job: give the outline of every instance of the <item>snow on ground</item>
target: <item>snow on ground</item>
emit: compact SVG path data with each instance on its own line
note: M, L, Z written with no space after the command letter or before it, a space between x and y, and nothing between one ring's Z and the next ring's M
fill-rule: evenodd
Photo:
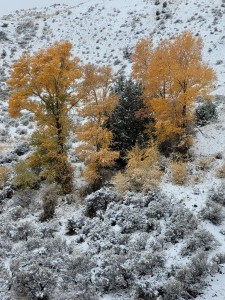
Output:
M124 72L128 75L131 68L130 62L124 58L124 49L132 50L138 40L143 37L152 38L155 43L164 38L171 38L176 34L185 30L189 30L203 38L204 46L204 59L217 71L218 81L214 95L225 95L225 62L224 58L225 28L225 6L221 0L210 1L204 0L169 0L164 8L161 0L159 5L155 5L155 1L145 0L119 0L96 0L82 1L78 0L73 6L57 5L47 8L20 11L0 18L0 57L0 86L3 91L6 87L5 83L13 61L19 57L24 50L33 52L43 47L49 46L53 41L69 39L74 45L74 52L84 63L91 62L99 65L112 64L116 72ZM225 137L225 104L224 97L217 96L216 101L218 112L218 120L197 130L196 135L196 142L194 147L195 159L189 165L192 175L188 183L183 186L179 186L172 184L167 173L161 187L163 192L171 199L172 203L182 204L190 210L197 216L199 212L204 206L210 190L221 185L225 181L216 177L216 170L224 163ZM0 128L1 136L1 156L12 157L12 161L6 162L7 166L13 165L18 158L12 152L16 144L24 142L30 134L35 126L28 115L18 120L10 120L7 115L7 94L1 104ZM72 218L77 218L82 212L83 206L76 203L81 201L76 194L72 203L66 198L57 206L55 219L46 226L53 226L57 231L56 236L65 238L68 245L76 243L77 237L65 235L67 230L67 221ZM198 300L225 300L224 284L225 280L225 269L222 265L220 273L214 274L207 277L208 285L201 296L197 297ZM221 243L210 255L225 251L225 236L221 232L225 232L225 223L214 225L207 221L202 221L202 225ZM39 203L31 215L25 208L25 212L21 212L21 221L33 222L37 227L42 225L38 221L41 207ZM178 258L179 251L186 240L177 245L171 246L167 252L168 264ZM101 296L101 300L124 300L131 298L124 294L109 293ZM3 209L4 221L14 213L14 201L9 200ZM198 160L208 157L211 161L209 169L201 171L197 170ZM77 246L77 251L89 251L89 240ZM4 266L9 266L11 251L4 262ZM222 153L222 159L215 158L218 153ZM194 177L197 173L199 181L194 182ZM120 226L114 228L119 234ZM40 195L35 200L40 202ZM138 233L132 237L137 237ZM6 297L2 300L10 299Z

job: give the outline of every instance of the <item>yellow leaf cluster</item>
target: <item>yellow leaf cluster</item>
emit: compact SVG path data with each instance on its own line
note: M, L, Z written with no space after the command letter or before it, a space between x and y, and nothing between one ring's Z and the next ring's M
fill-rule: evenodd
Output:
M206 99L212 90L216 79L215 73L207 64L202 61L202 41L200 37L195 37L189 32L184 32L176 37L172 40L165 40L159 43L155 48L150 40L141 40L137 45L133 57L133 77L140 81L144 88L143 95L143 99L150 112L152 112L156 122L156 130L159 143L168 140L175 140L177 136L188 135L188 126L194 117L193 112L193 105L196 100L197 96L201 96Z
M157 165L158 160L159 158L159 154L156 146L152 145L145 149L141 149L136 145L132 150L128 152L127 159L128 157L128 163L126 169L124 173L119 172L113 179L113 182L117 190L122 194L128 191L134 190L138 192L146 192L158 186L162 175L162 173Z
M9 101L9 113L11 117L18 117L24 108L34 114L34 118L38 121L38 128L31 141L37 150L31 156L29 160L31 167L40 168L40 175L50 180L54 180L63 185L67 189L72 171L67 160L66 141L71 129L71 121L68 113L78 102L77 84L82 73L78 58L71 55L72 44L68 41L63 42L56 42L49 48L40 50L32 56L27 53L23 54L18 61L14 63L8 84L11 89L11 95ZM68 172L68 176L64 173Z
M107 66L100 68L88 63L83 69L83 80L79 87L79 96L82 102L82 106L79 110L79 115L87 119L84 124L77 126L77 138L83 143L76 148L80 156L85 162L87 166L84 174L88 182L93 182L97 180L101 177L100 172L101 169L107 167L112 166L119 155L117 152L109 150L112 142L112 133L104 126L110 114L114 109L118 101L116 95L110 92L110 87L114 80L111 68Z

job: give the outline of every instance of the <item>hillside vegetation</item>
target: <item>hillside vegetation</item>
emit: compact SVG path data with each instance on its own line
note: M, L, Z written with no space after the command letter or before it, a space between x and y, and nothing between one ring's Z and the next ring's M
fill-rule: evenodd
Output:
M58 5L42 9L22 10L1 18L0 40L1 38L0 130L0 299L42 299L117 300L121 299L145 300L224 299L225 227L225 197L224 122L225 110L223 54L221 50L224 38L221 20L225 6L220 0L210 5L204 1L133 1L92 1L82 1L73 7Z

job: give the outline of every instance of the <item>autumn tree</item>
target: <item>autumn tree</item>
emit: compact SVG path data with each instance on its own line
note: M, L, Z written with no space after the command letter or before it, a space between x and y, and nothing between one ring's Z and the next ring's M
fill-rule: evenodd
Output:
M152 42L148 40L142 40L137 44L133 58L133 77L143 84L143 100L149 111L154 112L154 117L156 122L155 127L158 141L160 146L166 146L163 151L169 153L175 151L186 152L192 142L191 133L191 127L193 123L194 115L194 104L198 96L202 96L203 99L208 99L216 78L214 71L202 60L202 50L203 46L201 38L193 36L190 32L184 32L176 37L172 40L164 40L154 47Z
M35 151L28 160L31 167L39 168L40 173L43 177L61 184L65 193L71 189L72 175L72 170L67 158L66 142L71 128L71 122L69 112L76 106L78 101L76 89L76 84L81 75L78 58L71 55L72 44L66 40L65 42L57 42L47 49L43 49L32 55L25 52L13 66L10 78L8 82L11 88L11 96L9 100L9 113L11 117L18 117L23 109L30 111L38 123L37 129L32 138L32 143L35 147Z
M97 67L91 64L89 64L83 67L83 80L80 85L79 96L82 102L81 108L79 110L79 115L84 118L84 123L80 125L76 128L77 133L77 137L82 143L77 149L80 156L85 161L86 167L84 174L85 177L88 182L94 185L98 185L99 181L103 179L104 169L113 165L116 158L118 158L118 152L110 150L110 146L112 142L112 132L105 126L110 114L114 109L118 101L117 97L114 93L110 92L110 87L114 80L111 68L107 66L103 67Z

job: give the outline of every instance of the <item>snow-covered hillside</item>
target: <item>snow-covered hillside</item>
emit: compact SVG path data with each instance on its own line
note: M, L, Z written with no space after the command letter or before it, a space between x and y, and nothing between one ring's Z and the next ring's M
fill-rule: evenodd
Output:
M164 163L166 171L159 189L145 195L129 193L125 196L118 195L111 185L85 198L79 193L78 188L71 195L59 197L54 218L47 222L41 222L42 200L47 191L55 197L54 186L50 192L45 184L36 190L21 192L15 191L12 185L12 173L2 188L0 185L0 300L40 299L75 300L126 300L130 299L169 300L197 299L202 300L225 300L225 181L225 96L225 60L224 56L225 36L225 0L168 0L78 0L74 6L56 4L50 7L17 11L0 19L0 167L12 168L19 159L24 159L30 152L28 138L35 127L32 116L26 113L19 119L10 119L7 113L8 92L6 83L12 63L25 51L34 52L59 40L71 40L74 46L74 53L84 63L90 62L98 65L111 64L115 72L129 75L131 68L131 62L129 58L137 41L144 37L152 38L155 44L162 39L169 38L187 29L203 38L204 46L204 59L216 70L218 78L214 93L218 119L207 125L196 130L196 139L191 160L188 164L188 181L183 185L177 185L171 182L171 174L166 159ZM70 157L78 173L80 166L73 149L70 149Z
M191 30L194 34L202 36L204 43L204 58L210 65L216 69L218 76L218 94L223 92L225 66L223 52L225 40L224 36L225 22L225 3L220 0L211 1L201 0L172 0L168 1L156 0L112 0L91 0L87 1L77 1L75 6L61 5L54 5L48 8L23 10L7 16L3 16L0 21L0 37L1 43L0 48L2 72L7 72L12 61L19 57L23 51L35 51L40 48L48 46L55 40L71 40L74 45L74 53L85 62L114 65L115 71L129 70L129 62L123 58L126 50L131 51L139 39L143 37L151 38L157 43L160 39L171 38L176 34L185 30Z

